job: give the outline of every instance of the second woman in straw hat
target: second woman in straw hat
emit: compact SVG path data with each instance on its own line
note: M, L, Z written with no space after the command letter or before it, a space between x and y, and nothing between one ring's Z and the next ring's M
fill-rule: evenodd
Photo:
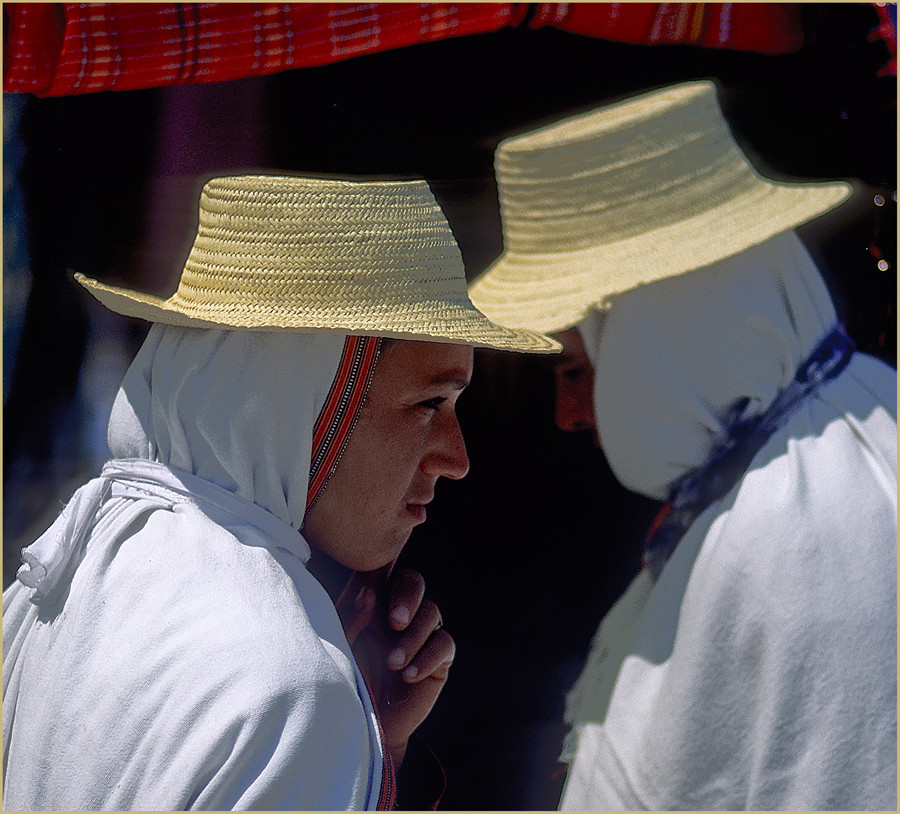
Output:
M571 729L562 757L570 766L560 807L574 810L895 809L896 803L896 372L855 349L843 331L820 272L792 229L841 203L851 191L846 182L786 183L763 178L742 154L719 108L714 84L689 82L642 95L501 143L495 157L506 251L471 288L472 299L487 315L505 325L557 333L565 344L557 375L557 420L564 430L588 429L625 488L667 503L644 543L644 567L601 624L583 672L568 697L566 716Z

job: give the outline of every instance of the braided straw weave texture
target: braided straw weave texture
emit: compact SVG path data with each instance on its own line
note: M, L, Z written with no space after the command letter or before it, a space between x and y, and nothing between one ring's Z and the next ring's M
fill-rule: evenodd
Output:
M735 142L719 107L714 83L696 80L646 94L501 142L495 157L505 247L503 255L469 288L472 301L492 319L510 326L553 333L579 323L593 306L600 306L611 297L642 284L694 270L734 255L826 212L847 198L851 187L842 182L808 184L775 182L758 174Z
M113 311L158 322L187 326L276 331L333 332L459 343L509 350L552 352L559 347L553 340L529 330L511 330L492 323L472 305L467 292L462 258L446 218L425 181L373 182L255 175L211 179L203 188L200 203L199 228L174 295L166 300L106 285L77 274L76 279Z

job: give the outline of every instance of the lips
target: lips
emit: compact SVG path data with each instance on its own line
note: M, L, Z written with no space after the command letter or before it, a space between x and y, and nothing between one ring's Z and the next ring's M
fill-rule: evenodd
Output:
M414 495L412 499L406 501L404 507L407 513L411 515L417 523L425 522L427 514L426 507L432 500L434 495L432 490L427 493L422 493L418 495Z
M408 514L412 515L412 516L417 523L421 523L425 521L427 514L425 504L407 503L405 508Z

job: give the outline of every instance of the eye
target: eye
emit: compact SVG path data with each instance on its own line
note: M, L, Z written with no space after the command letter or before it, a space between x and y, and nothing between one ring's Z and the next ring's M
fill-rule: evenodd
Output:
M440 408L441 405L447 401L446 397L439 396L421 402L416 406L419 406L429 410L436 411Z
M576 381L578 380L588 373L588 368L583 365L573 365L569 366L561 366L557 368L557 376L570 381Z

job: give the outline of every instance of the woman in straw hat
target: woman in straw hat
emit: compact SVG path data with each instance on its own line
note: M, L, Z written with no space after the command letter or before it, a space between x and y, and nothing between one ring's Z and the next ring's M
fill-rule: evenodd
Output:
M651 92L502 143L495 155L505 240L505 253L469 290L475 305L500 324L558 334L565 347L557 368L557 421L562 429L590 429L619 481L630 490L667 502L644 544L644 567L601 624L581 676L567 698L569 772L561 803L563 809L895 809L896 792L896 373L883 363L856 351L842 330L820 272L792 229L843 202L850 190L846 183L781 184L759 176L738 148L719 109L714 85L701 80Z
M446 680L455 647L418 574L406 571L382 583L414 527L423 521L438 478L463 478L469 465L454 406L471 375L473 346L540 352L558 350L558 344L539 334L496 327L470 305L460 256L448 225L425 182L358 182L248 176L210 180L201 196L200 227L175 294L166 301L77 278L110 309L154 322L114 401L108 435L112 457L98 477L78 490L49 530L24 551L18 578L4 594L4 807L15 809L338 809L392 807L394 800L393 766L402 762L410 734L429 712Z

